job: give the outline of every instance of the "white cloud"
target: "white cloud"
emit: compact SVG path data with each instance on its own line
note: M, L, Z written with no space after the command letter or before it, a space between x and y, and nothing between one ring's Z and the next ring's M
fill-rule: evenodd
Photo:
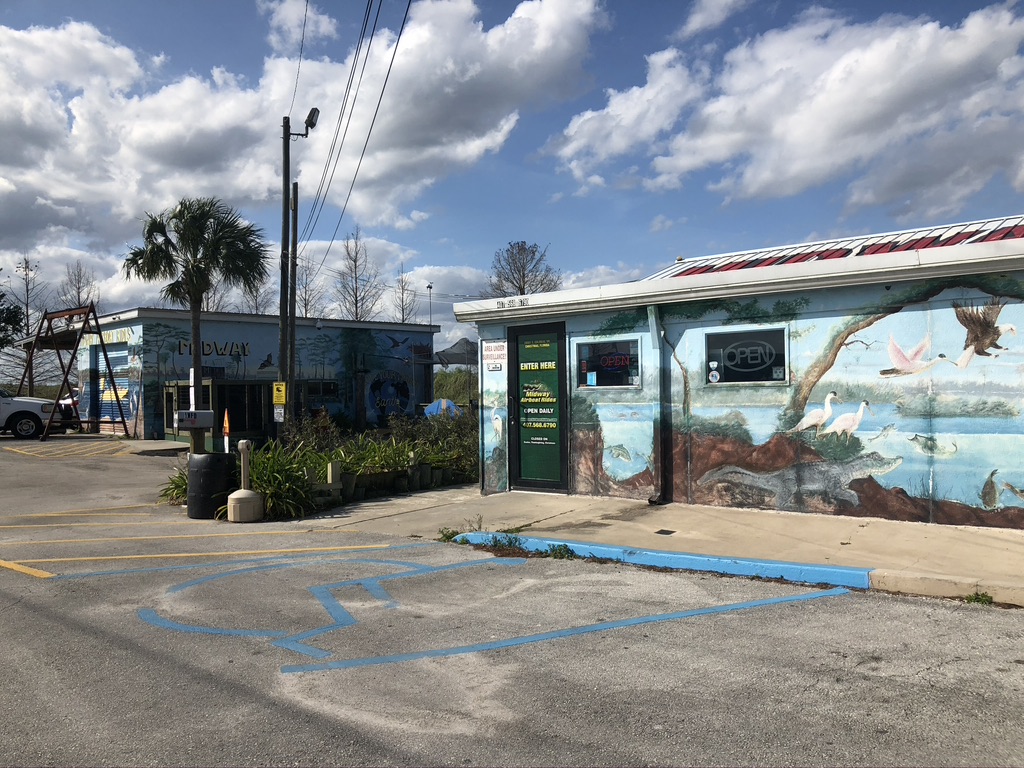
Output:
M292 100L296 74L295 44L301 25L302 0L263 1L259 7L267 16L273 46L283 55L267 57L257 79L218 67L209 72L168 73L169 58L158 52L133 51L87 23L70 22L57 28L0 29L0 195L0 267L24 252L53 254L51 282L57 282L67 254L106 253L106 298L134 298L136 286L154 296L157 288L117 278L127 243L138 240L144 213L161 211L183 196L214 195L249 214L274 211L281 186L280 117ZM598 0L527 0L504 21L485 30L470 0L427 1L414 4L344 220L408 230L429 219L430 211L408 206L439 180L464 171L503 146L517 126L522 106L547 104L579 91L586 76L583 67L591 32L605 22ZM301 200L311 200L327 167L334 178L327 201L339 206L345 203L396 42L395 33L384 29L374 39L351 122L337 118L352 61L304 57L296 108L301 116L314 104L323 110L319 126L307 137L291 143L292 170L299 180ZM311 4L305 42L335 38L335 23ZM336 167L329 156L332 141L345 130L345 143ZM317 233L330 232L336 222L327 212Z
M472 0L428 0L414 4L391 68L384 96L362 163L363 144L394 52L395 34L381 32L374 40L353 118L323 115L321 122L345 124L348 135L335 177L350 180L358 167L360 174L348 207L365 224L409 228L417 223L401 209L442 178L472 167L487 155L501 150L518 124L523 106L548 104L575 93L585 78L583 66L591 32L606 20L596 0L532 0L520 3L506 22L484 30ZM342 104L348 62L313 76L320 84L309 97L330 104ZM333 137L332 131L318 129L311 152L304 153L303 173L319 173ZM332 199L338 203L347 193L347 187L332 188Z
M701 94L701 87L683 64L679 50L667 49L647 57L647 82L642 86L620 91L606 90L607 105L599 111L590 110L573 117L561 136L548 146L560 159L563 165L584 188L603 184L601 177L592 173L592 169L610 159L653 144L674 128L686 106L696 100Z
M659 214L652 220L649 226L649 231L653 233L658 232L666 231L670 229L674 226L674 221L670 218L662 214Z
M337 23L333 18L319 11L317 7L306 0L257 0L257 6L260 12L270 16L270 30L266 39L274 52L283 55L297 55L301 47L327 39L337 38Z
M752 4L753 0L695 0L689 16L681 29L677 34L678 39L685 40L699 33L717 28L729 18L743 10Z
M684 64L675 48L650 57L648 84L635 90L641 104L653 100L648 93L660 65L678 87L662 91L653 125L618 132L623 92L609 91L605 108L581 113L569 123L558 154L564 166L578 178L584 173L608 173L618 160L645 154L651 159L645 187L653 191L675 190L694 173L719 174L709 188L728 198L767 198L792 196L840 179L849 182L848 206L883 206L912 215L949 214L1001 172L1023 192L1024 135L1010 127L1024 119L1024 65L1017 51L1024 42L1024 19L1003 5L975 11L955 26L889 15L868 23L856 23L817 8L804 13L788 27L769 31L728 51L719 67L700 59ZM706 91L701 101L694 101L698 82Z
M615 266L599 265L585 270L563 273L563 289L583 288L608 285L629 282L645 276L647 272L638 267L628 265L623 262L618 262Z

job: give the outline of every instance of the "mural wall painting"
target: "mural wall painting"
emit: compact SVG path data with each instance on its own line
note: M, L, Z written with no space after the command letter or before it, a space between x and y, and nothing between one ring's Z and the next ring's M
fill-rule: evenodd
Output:
M482 493L486 494L508 491L508 451L506 426L508 421L507 399L508 393L508 342L504 340L491 340L481 339L483 366L481 373L482 396L481 407L483 417L481 432L483 483Z
M429 333L395 335L376 330L343 328L318 330L302 329L296 343L296 368L298 380L317 380L338 382L335 388L320 387L310 398L309 407L344 413L351 418L356 402L365 403L365 416L370 423L377 423L396 413L413 414L417 401L417 372L433 353ZM131 434L162 435L164 427L163 383L187 380L191 363L190 334L187 321L176 323L152 322L103 332L124 412ZM204 332L203 374L219 381L277 381L280 375L276 360L276 328L243 322L209 322ZM99 373L98 345L79 350L78 364L81 387L82 416L88 419L90 404L96 400L102 420L116 417L115 396ZM98 381L98 390L94 395L91 382ZM357 381L362 382L362 393L356 391Z
M780 301L688 303L662 309L667 341L664 359L673 366L673 501L872 517L926 522L1024 528L1024 464L1017 460L1024 448L1022 405L1024 348L1015 338L1024 320L1024 282L1005 276L977 276L902 285L856 288L826 296L811 293ZM646 383L644 389L609 405L580 388L573 397L571 452L575 493L636 496L653 486L654 453L650 426L657 412ZM708 381L703 340L706 333L736 326L785 326L789 335L788 383L717 386ZM612 332L642 326L640 313L621 313L605 324ZM610 434L634 414L637 427ZM837 315L837 301L850 307Z
M656 357L649 347L646 312L626 312L612 317L595 329L576 327L571 356L574 390L571 400L571 420L570 451L573 488L579 493L649 499L655 492L655 438L659 406L650 396L657 382L658 368L650 362ZM608 386L602 386L602 378L609 378Z

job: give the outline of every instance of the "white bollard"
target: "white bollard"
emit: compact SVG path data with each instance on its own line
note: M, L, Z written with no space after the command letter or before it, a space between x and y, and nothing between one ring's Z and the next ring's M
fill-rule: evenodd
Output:
M261 520L264 512L262 495L249 489L249 463L252 441L246 440L240 440L237 445L241 458L241 489L229 494L227 508L229 522L253 522Z

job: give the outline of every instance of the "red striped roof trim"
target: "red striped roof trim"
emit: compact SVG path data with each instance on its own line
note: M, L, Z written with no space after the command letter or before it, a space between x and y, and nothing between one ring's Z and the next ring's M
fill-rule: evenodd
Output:
M687 276L762 267L773 267L819 260L826 260L952 246L974 242L989 242L1024 238L1024 215L898 232L769 248L682 260L646 278L645 280Z

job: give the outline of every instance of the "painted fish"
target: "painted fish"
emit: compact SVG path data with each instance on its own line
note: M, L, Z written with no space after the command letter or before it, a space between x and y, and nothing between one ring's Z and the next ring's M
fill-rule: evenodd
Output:
M940 456L946 456L951 455L958 450L957 444L951 440L951 447L940 444L933 436L916 434L908 439L916 444L919 450L927 455Z
M611 454L613 458L619 459L628 462L632 460L631 454L625 446L621 444L617 444L612 446L607 447L607 449Z
M1024 500L1024 491L1018 488L1007 482L1003 482L1002 485L1003 489L1009 491L1019 498L1019 499Z
M896 431L896 423L889 423L881 428L876 434L868 439L868 441L873 441L887 437L890 434Z

